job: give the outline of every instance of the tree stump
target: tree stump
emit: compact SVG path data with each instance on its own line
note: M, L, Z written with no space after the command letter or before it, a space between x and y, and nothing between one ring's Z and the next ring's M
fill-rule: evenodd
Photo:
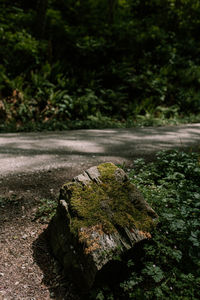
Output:
M99 270L115 257L122 254L133 247L137 243L143 240L152 237L150 233L156 223L158 217L154 210L147 204L142 195L134 185L129 180L125 172L112 163L104 163L89 169L73 179L72 182L63 185L61 189L57 211L49 226L50 238L50 244L54 255L60 261L64 268L65 273L83 290L88 290L92 285Z

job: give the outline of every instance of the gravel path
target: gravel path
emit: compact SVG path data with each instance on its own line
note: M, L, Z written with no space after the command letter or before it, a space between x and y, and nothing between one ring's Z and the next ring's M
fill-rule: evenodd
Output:
M195 148L200 142L200 123L198 124L184 125L180 126L160 127L155 128L151 127L145 128L121 129L91 130L64 131L60 132L32 133L0 134L0 153L1 177L8 174L28 173L38 171L44 171L61 168L70 168L79 170L82 164L95 164L104 161L111 161L120 163L125 162L129 162L136 157L146 157L150 155L154 155L158 150L188 147Z

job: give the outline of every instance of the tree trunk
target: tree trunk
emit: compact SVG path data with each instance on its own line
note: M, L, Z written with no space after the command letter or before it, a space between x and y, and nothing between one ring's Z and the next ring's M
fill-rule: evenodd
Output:
M118 0L109 0L108 3L108 20L109 24L113 24L116 10L118 2Z
M48 5L48 0L37 0L37 4L36 11L37 9L36 22L36 34L38 38L43 38L45 33L46 21L46 13Z
M97 274L107 263L112 262L116 257L125 254L127 250L133 248L135 244L151 237L150 231L156 224L158 217L154 211L144 199L142 195L130 181L124 171L111 163L105 163L96 167L92 167L73 179L73 181L66 184L62 187L60 194L60 198L56 214L49 225L49 241L54 254L63 266L64 270L79 287L80 289L87 290L93 285Z

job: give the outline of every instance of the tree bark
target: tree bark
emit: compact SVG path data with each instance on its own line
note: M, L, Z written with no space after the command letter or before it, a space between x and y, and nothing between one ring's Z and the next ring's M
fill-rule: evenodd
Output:
M92 167L73 179L73 181L68 183L63 186L60 192L60 197L56 214L49 225L49 241L54 254L63 266L65 272L66 272L81 290L88 290L93 284L97 274L103 267L114 260L116 256L120 256L124 254L136 244L151 237L150 231L155 227L158 217L155 212L144 199L142 195L133 184L131 184L128 177L124 171L111 163L105 163L96 167Z
M108 14L108 20L109 24L113 24L116 10L118 2L118 0L109 0L108 3L108 11L109 9Z
M36 34L38 38L43 38L45 33L46 21L46 15L48 4L48 0L37 0L37 5L36 9L37 13L36 18Z

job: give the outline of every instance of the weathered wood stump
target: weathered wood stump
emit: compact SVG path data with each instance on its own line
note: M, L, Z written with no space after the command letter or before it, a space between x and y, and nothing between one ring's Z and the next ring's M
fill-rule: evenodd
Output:
M125 172L121 169L111 163L103 163L96 167L92 167L80 175L74 178L73 181L66 184L61 188L57 211L49 226L50 232L50 243L53 253L63 266L66 273L83 289L89 289L92 285L99 270L116 256L121 254L130 249L137 243L143 240L152 237L150 233L155 224L158 216L150 206L146 202L141 194L133 184L129 180Z

